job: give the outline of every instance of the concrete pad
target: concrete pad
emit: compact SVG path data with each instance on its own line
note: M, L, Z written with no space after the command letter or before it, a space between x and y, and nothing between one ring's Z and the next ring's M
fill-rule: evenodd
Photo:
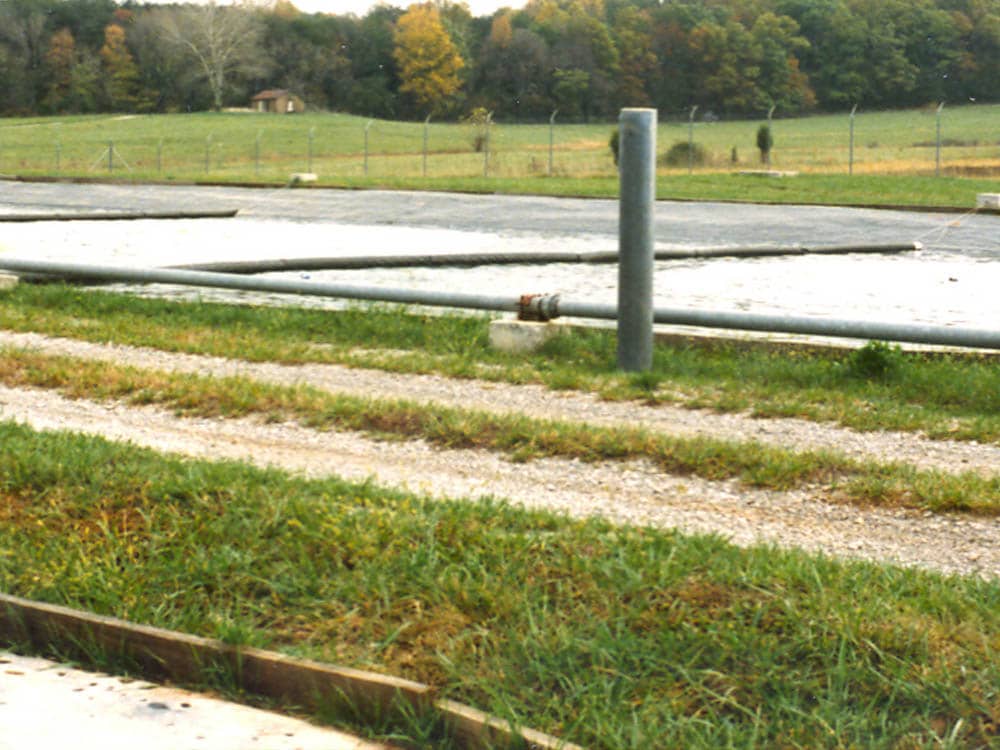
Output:
M318 179L318 175L314 173L293 173L290 177L290 185L296 185L310 183L315 183Z
M977 194L977 208L984 208L1000 210L1000 193L984 193L980 194Z
M318 727L284 715L243 706L188 691L68 668L49 661L0 652L0 750L67 747L76 750L245 750L250 747L265 750L384 750L385 746L364 741L335 730Z
M17 286L19 282L19 277L13 274L4 273L0 272L0 291L10 290Z
M536 351L554 336L560 335L568 330L567 326L561 323L552 321L542 322L501 319L491 321L489 328L489 341L491 346L497 350L509 353L527 353Z

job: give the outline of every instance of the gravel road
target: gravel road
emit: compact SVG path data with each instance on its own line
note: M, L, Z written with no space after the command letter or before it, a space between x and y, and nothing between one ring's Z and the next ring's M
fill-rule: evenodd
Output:
M355 433L310 430L294 424L266 424L256 419L183 419L161 409L65 399L50 391L4 388L0 390L0 419L17 420L45 430L65 430L100 435L186 456L237 459L318 476L329 474L407 489L437 497L499 497L527 507L547 508L578 516L599 515L615 521L718 534L742 545L763 543L800 548L835 556L879 561L990 578L1000 577L1000 520L896 510L863 509L828 502L822 487L776 492L747 489L735 483L669 476L646 462L582 463L574 460L546 459L517 464L489 451L445 450L417 441L379 442ZM849 455L951 471L972 469L991 476L1000 473L1000 446L930 440L907 433L862 433L794 419L769 420L631 403L606 403L587 395L550 391L537 387L397 374L327 365L270 365L0 332L0 345L161 370L214 376L238 375L273 383L306 384L333 392L406 399L502 413L516 413L602 425L628 424L672 435L709 435L736 440L753 440L799 449L830 448Z

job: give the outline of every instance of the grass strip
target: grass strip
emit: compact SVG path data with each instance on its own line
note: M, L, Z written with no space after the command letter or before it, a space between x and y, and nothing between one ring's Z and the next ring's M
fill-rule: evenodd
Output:
M493 503L443 502L336 480L308 480L239 464L180 461L130 446L68 434L43 434L0 422L0 589L16 595L181 631L395 675L438 686L445 696L597 750L658 747L916 748L996 746L1000 732L1000 583L848 562L770 548L739 549L715 538L573 520ZM416 747L449 747L434 729L393 726L381 730Z
M421 438L444 448L499 450L515 461L547 456L583 459L587 461L649 459L666 473L697 476L712 480L737 479L749 486L783 490L805 485L824 484L831 497L857 503L992 515L1000 513L1000 477L986 478L971 472L959 474L920 470L908 466L855 461L828 451L796 451L750 442L675 437L629 427L609 428L421 404L400 400L381 400L334 394L307 386L277 386L239 377L218 378L158 372L76 359L0 350L0 382L16 387L28 386L55 389L71 398L124 401L139 405L151 404L202 417L258 416L270 421L296 421L314 429L346 429L386 437Z
M876 342L856 351L820 351L804 347L724 344L683 340L656 345L651 372L626 377L616 368L616 345L613 331L581 331L552 340L539 354L514 357L489 349L487 319L481 317L420 315L382 306L333 311L165 301L63 287L23 285L0 296L0 327L100 342L109 342L256 361L337 363L403 372L441 374L598 392L607 398L644 400L726 411L750 411L760 417L792 417L832 422L858 430L899 430L925 433L932 438L995 442L1000 440L1000 369L993 358L964 355L909 354Z

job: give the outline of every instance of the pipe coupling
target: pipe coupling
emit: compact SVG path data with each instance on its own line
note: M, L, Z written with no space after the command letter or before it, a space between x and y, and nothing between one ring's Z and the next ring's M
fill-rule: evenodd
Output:
M518 319L524 321L547 321L559 317L559 294L526 294L519 297L518 314Z

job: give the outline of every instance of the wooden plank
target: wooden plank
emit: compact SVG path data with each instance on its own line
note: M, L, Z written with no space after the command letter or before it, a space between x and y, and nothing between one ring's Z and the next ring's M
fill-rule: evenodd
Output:
M8 595L0 594L0 642L29 645L38 652L92 658L95 650L113 659L123 657L140 669L144 678L190 684L204 682L209 675L218 676L221 669L244 691L313 710L344 706L363 716L382 717L399 710L401 701L417 712L439 711L463 748L478 750L515 746L541 750L584 750L578 746L530 729L512 728L508 722L451 700L436 700L435 688L399 678L343 667L338 667L257 649L236 647L217 640L194 636Z

